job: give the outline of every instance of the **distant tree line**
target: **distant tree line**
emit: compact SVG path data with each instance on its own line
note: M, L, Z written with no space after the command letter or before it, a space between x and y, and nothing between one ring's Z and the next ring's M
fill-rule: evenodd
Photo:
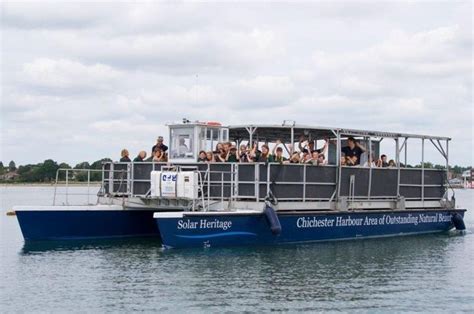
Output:
M21 165L17 167L14 161L10 161L8 166L4 166L3 162L0 161L0 181L33 183L36 182L54 182L56 178L57 169L68 169L77 170L68 173L68 180L83 182L87 181L87 171L78 171L81 169L89 169L102 170L102 163L112 161L110 158L104 158L94 162L91 164L87 161L79 163L73 167L66 163L59 163L51 159L48 159L41 163L33 164ZM466 170L471 169L471 167L464 167L456 165L450 167L450 171L454 177L459 177ZM428 169L446 169L445 165L436 165L426 161L423 166ZM90 172L90 181L102 181L102 176L100 172ZM61 171L57 179L61 181L66 181L66 175L65 171ZM421 168L421 164L413 166L411 165L407 165L408 168ZM5 175L10 174L10 176Z
M81 182L87 181L88 177L87 171L80 171L80 169L89 169L102 170L102 162L113 161L109 158L103 158L92 163L86 162L82 162L72 167L65 162L59 163L51 159L48 159L41 163L33 164L21 165L17 167L14 161L12 161L5 167L2 161L0 164L0 181L33 183L38 182L54 182L56 179L56 174L59 169L70 169L75 171L68 172L68 179ZM90 172L90 181L102 181L102 174L99 172ZM66 172L61 170L58 174L58 180L62 181L66 181Z

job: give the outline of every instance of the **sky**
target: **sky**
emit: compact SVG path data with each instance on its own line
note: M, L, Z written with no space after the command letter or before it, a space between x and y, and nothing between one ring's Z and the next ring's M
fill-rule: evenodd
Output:
M453 139L449 146L450 164L473 165L473 7L470 1L388 1L262 2L99 2L3 2L1 6L1 32L0 159L5 165L12 159L18 164L37 163L49 158L74 165L82 161L94 161L104 157L118 159L122 148L127 148L134 157L141 149L150 150L158 135L167 136L166 123L182 120L219 121L224 124L268 123L277 124L289 119L303 124L448 136ZM419 142L413 140L409 147L409 159L420 161ZM433 147L427 149L427 161L445 163ZM387 148L389 158L393 158L393 148Z

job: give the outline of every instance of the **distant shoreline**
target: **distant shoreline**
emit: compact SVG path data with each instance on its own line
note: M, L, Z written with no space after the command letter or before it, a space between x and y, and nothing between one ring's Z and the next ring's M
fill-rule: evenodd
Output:
M55 183L37 182L2 182L1 181L0 186L4 187L11 186L49 186L53 187L56 185ZM80 187L82 186L87 188L88 184L84 182L68 182L69 187L70 186ZM101 184L101 182L91 182L89 186L95 186L99 187ZM66 182L61 181L57 183L57 187L58 186L66 186Z

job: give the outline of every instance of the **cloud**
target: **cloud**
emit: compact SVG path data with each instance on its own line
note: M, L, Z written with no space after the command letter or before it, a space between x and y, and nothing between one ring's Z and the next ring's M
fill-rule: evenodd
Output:
M167 135L165 123L183 119L219 121L225 124L277 123L289 118L303 124L448 135L454 138L451 148L453 163L472 163L472 44L470 3L438 3L434 4L360 2L356 4L326 3L267 4L251 3L104 3L83 5L57 3L2 3L2 94L1 98L2 158L24 162L37 162L51 157L73 163L116 155L124 146L132 152L150 148L158 134Z
M49 88L53 90L73 90L77 89L81 90L85 89L96 90L107 89L111 88L111 83L122 78L121 73L109 66L101 64L85 65L79 62L65 59L60 59L38 58L31 62L23 64L22 71L22 77L26 83L39 87Z

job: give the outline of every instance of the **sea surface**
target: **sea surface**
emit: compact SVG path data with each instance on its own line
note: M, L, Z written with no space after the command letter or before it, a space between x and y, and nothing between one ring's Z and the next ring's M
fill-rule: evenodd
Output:
M298 245L222 249L162 250L159 243L153 240L95 241L67 243L25 244L15 216L6 216L6 211L15 205L50 205L53 198L54 188L47 186L0 186L0 312L54 312L63 313L68 312L91 313L140 311L161 313L226 312L317 311L368 312L474 312L474 190L456 190L457 207L469 209L465 219L468 230L466 235L461 236L456 233ZM82 193L87 188L75 186L68 193ZM81 196L69 195L70 200Z

